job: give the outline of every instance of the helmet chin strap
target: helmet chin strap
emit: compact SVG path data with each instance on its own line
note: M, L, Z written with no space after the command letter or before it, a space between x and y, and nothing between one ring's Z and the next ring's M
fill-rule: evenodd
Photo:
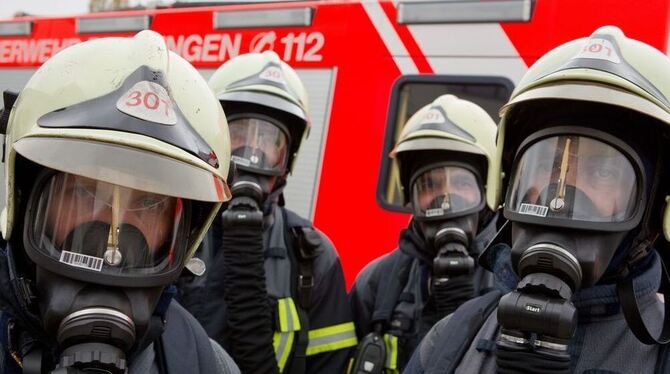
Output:
M663 326L660 334L658 338L653 337L646 325L643 319L635 293L634 284L634 277L627 276L617 283L617 291L623 313L627 323L636 337L643 343L648 345L659 344L666 344L670 342L670 301L670 287L666 286L663 290L664 304L665 313ZM637 245L635 245L630 257L632 261L627 263L627 265L621 273L629 275L631 267L635 264L640 262L649 252L658 235L657 233L653 238L640 241L636 240ZM670 274L667 269L665 256L660 251L658 252L661 264L662 276L666 284L670 284Z
M653 337L646 325L643 319L635 293L633 281L634 277L628 277L617 284L617 291L623 313L627 323L638 340L645 344L650 345L658 344L663 345L670 342L670 287L666 287L663 291L664 301L664 319L662 329L658 338ZM661 263L662 273L666 284L670 284L670 274L667 269L663 256L659 254Z
M617 284L617 291L623 313L627 323L636 337L643 343L648 345L659 344L663 345L670 342L670 274L666 268L666 255L664 251L657 251L660 259L662 271L662 279L664 303L664 320L660 335L656 338L652 336L643 319L637 300L633 283L634 277L630 276L630 270L650 253L659 234L650 232L650 224L654 201L653 197L657 196L663 167L663 157L657 157L654 170L653 183L649 192L650 197L642 223L640 232L633 242L633 246L624 269L620 273L626 277Z

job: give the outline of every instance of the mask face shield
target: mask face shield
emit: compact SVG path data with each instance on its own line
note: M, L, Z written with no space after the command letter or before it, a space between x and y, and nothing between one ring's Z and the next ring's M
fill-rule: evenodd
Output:
M568 134L555 134L530 140L519 150L505 205L505 216L514 221L550 225L561 227L588 229L604 231L622 231L630 229L639 223L644 207L642 164L631 149L616 139L606 134L599 134L599 139L588 135Z
M414 217L418 220L434 220L464 216L482 209L484 203L481 183L477 173L470 169L460 165L443 165L418 171L412 179L411 184L411 192Z
M32 261L43 263L50 271L96 283L123 285L141 280L145 287L155 282L149 281L180 271L187 246L189 217L187 213L188 200L138 190L62 172L55 172L42 178L33 193L26 219L25 242Z
M265 175L283 175L287 166L289 150L288 151L289 141L286 131L279 125L274 123L267 119L245 117L236 119L234 118L229 121L229 127L231 142L232 158L238 168Z

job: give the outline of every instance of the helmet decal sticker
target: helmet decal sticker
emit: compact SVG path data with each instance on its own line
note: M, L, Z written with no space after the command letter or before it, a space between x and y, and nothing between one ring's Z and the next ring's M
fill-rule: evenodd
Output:
M296 93L286 81L281 65L271 62L262 69L260 73L241 79L228 85L227 89L231 90L240 87L255 85L268 85L276 87L289 94L298 102L302 102L298 93Z
M173 108L174 105L166 89L162 86L156 83L147 81L141 81L136 83L123 95L119 99L115 104L118 110L132 116L147 121L167 125L175 125L177 122L177 116Z
M287 85L285 80L284 75L280 67L271 65L269 65L257 76L263 80L267 80L283 85Z
M218 167L218 157L203 138L197 133L176 104L169 95L169 88L165 82L164 72L153 70L146 66L141 66L127 77L118 89L105 95L45 114L37 120L38 126L48 128L80 128L101 129L145 135L160 140L189 152L214 167ZM91 114L95 113L95 119Z
M566 63L555 70L537 78L537 80L558 72L573 69L589 69L596 70L612 74L626 80L642 89L654 97L666 106L670 107L670 103L666 97L650 82L631 65L624 59L620 49L614 38L608 35L593 34L585 44L585 47L574 57Z
M584 58L606 60L616 64L621 63L622 59L619 54L618 50L611 41L605 38L595 36L590 38L586 44L578 54L572 59Z
M435 123L445 123L447 120L445 116L438 108L434 107L435 108L430 108L429 111L425 114L420 123L420 124Z
M440 106L434 106L428 110L428 111L416 129L417 130L434 130L443 131L470 141L475 143L476 138L471 134L449 120L446 114Z

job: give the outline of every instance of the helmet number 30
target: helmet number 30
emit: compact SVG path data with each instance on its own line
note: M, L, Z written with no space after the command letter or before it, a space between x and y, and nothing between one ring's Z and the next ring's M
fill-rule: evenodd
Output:
M116 104L117 109L129 115L146 121L168 125L174 125L177 121L177 117L173 107L173 103L165 88L158 84L146 81L142 81L137 83L123 95L119 99Z

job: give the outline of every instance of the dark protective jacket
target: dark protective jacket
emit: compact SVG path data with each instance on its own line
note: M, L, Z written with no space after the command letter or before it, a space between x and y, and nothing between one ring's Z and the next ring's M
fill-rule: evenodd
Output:
M425 246L420 237L409 228L402 231L398 248L368 264L357 277L350 294L350 300L359 339L370 333L373 329L376 299L386 297L385 289L380 289L380 284L386 281L385 277L398 277L401 283L402 291L393 312L391 323L403 327L400 336L386 332L384 338L387 348L387 359L385 365L387 372L399 371L405 366L415 348L423 337L436 322L444 316L437 312L433 298L429 291L429 280L432 270L432 256L426 253ZM496 233L496 219L492 219L476 237L470 250L476 257L486 246ZM492 274L477 265L473 278L476 295L493 287ZM400 270L391 270L398 261L404 262Z
M569 345L568 351L571 357L571 373L601 373L616 374L665 373L670 372L668 349L663 346L642 344L633 334L628 326L622 313L615 284L606 284L580 290L571 298L578 311L578 325L575 335ZM412 374L425 373L455 373L459 374L482 373L496 373L495 343L499 328L497 321L497 309L493 308L481 327L472 338L462 357L451 357L447 352L455 352L453 345L464 341L462 333L466 330L450 324L451 320L464 321L457 316L460 310L438 322L423 340L415 352L404 372ZM657 294L661 279L661 261L654 251L652 265L634 277L634 287L642 315L650 331L659 331L663 323L664 307ZM454 371L445 370L442 364L451 361L456 362ZM509 258L509 246L505 251L496 251L502 256ZM470 302L475 303L486 295ZM509 270L509 265L499 268Z
M156 374L206 373L239 374L239 369L223 349L215 342L209 339L204 330L190 314L176 302L171 300L170 292L164 294L155 316L158 326L155 336L147 347L136 355L130 356L128 364L129 374L149 373ZM50 341L40 329L39 317L23 303L17 287L19 275L16 270L12 256L7 253L12 250L0 247L0 373L7 374L23 373L19 362L35 347L44 347L49 350Z
M347 302L346 287L340 262L335 249L329 239L317 230L321 241L315 251L316 255L312 267L314 283L311 293L309 308L303 313L295 286L298 275L294 245L292 241L291 227L312 227L310 223L289 210L275 205L270 214L264 233L266 287L274 315L274 350L280 372L300 374L294 365L296 352L301 344L306 344L306 373L343 373L346 367L351 348L356 346L357 340L349 306ZM207 270L203 276L182 278L178 285L178 299L201 323L210 336L226 348L232 343L226 341L226 310L223 299L224 288L223 284L221 239L222 231L219 215L195 255L206 263Z
M207 337L206 333L194 317L174 300L166 314L167 324L166 331L161 335L160 348L154 343L137 356L129 369L129 374L153 373L162 374L156 364L159 356L164 357L167 373L189 373L194 372L207 373L211 372L237 374L241 373L232 359L219 344ZM211 353L202 347L208 345L212 347ZM163 354L157 355L157 349L161 349ZM193 370L196 365L200 367L199 371Z

